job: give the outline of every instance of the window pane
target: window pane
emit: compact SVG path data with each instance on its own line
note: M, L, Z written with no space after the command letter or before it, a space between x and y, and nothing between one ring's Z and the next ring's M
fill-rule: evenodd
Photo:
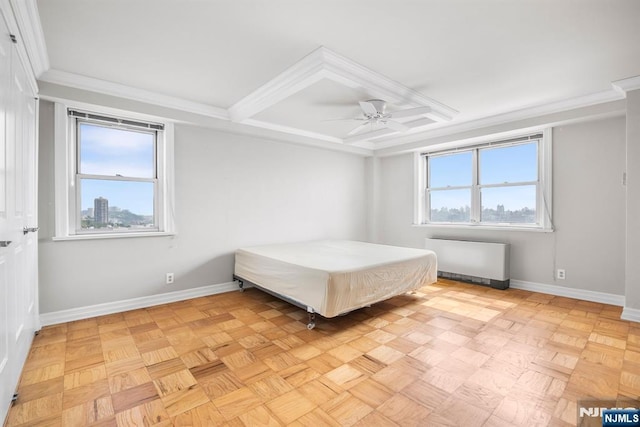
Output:
M102 231L130 229L145 229L154 228L154 182L149 182L81 179L81 229L85 230L92 229L102 229Z
M472 185L472 152L465 152L447 155L431 157L429 159L429 188L441 188L449 186L468 186Z
M470 222L470 212L471 196L470 189L459 189L457 190L448 190L434 191L430 192L431 222Z
M480 185L492 184L526 182L532 182L537 181L538 172L537 155L537 143L530 143L500 148L488 148L479 150Z
M530 185L528 186L496 187L486 188L481 189L481 222L508 223L536 223L536 185Z
M94 124L79 122L79 169L81 174L133 177L140 178L155 178L154 166L155 133L107 127Z

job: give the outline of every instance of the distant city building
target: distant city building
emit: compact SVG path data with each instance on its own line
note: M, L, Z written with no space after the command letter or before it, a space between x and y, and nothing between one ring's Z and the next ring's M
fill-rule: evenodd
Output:
M503 223L512 223L531 224L536 223L536 210L526 207L515 210L506 209L503 204L498 204L495 209L491 208L483 207L481 214L481 222L486 223L496 222ZM445 206L435 209L431 209L430 214L430 222L458 222L462 223L469 222L470 218L470 206L465 206L458 208L450 208Z
M87 211L87 216L90 217L94 217L94 208L88 208Z
M95 224L109 224L109 213L108 200L102 197L94 199L94 212Z

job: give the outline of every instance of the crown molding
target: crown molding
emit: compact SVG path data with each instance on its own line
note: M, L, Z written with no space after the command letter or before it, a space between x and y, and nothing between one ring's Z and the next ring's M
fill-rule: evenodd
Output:
M375 143L375 150L384 150L384 155L422 149L426 140L457 134L478 129L492 127L562 112L622 100L625 96L618 91L612 89L583 96L525 108L518 110L442 126L426 131L420 131L416 132L411 129L401 137Z
M640 76L632 77L615 81L612 84L613 88L626 96L627 92L640 89Z
M347 137L343 140L344 144L353 144L361 142L366 141L373 145L374 149L376 146L373 140L383 137L393 135L399 132L388 128L384 128L382 129L377 129L372 131L361 133L356 134L352 136Z
M39 80L51 83L128 99L192 113L223 120L229 120L229 114L225 109L162 94L107 81L85 76L54 69L50 69L41 76Z
M429 106L432 111L423 115L430 119L439 122L451 120L457 111L420 93L359 64L326 48L321 46L268 82L230 107L229 114L233 121L250 124L247 120L251 117L290 96L323 79L328 79L351 88L363 88L373 95L387 101L401 105L414 106Z
M234 123L240 125L294 136L306 141L313 140L330 149L348 147L365 151L359 154L369 155L374 152L385 155L420 149L426 140L504 124L623 99L627 91L640 89L640 76L612 82L612 89L588 95L541 105L532 106L515 111L446 124L458 112L442 104L371 70L324 47L319 47L279 75L226 110L226 109L107 81L54 69L47 70L40 77L41 81L142 102ZM388 128L342 138L250 118L258 113L322 79L328 79L350 88L363 88L371 94L396 104L409 107L428 106L432 111L413 121L405 123L412 128L401 134ZM25 16L29 17L27 28L40 27L35 0L10 0L20 5L22 20L27 21ZM41 64L48 64L44 42L40 43L37 33L27 43L45 51L37 54ZM0 4L10 4L8 0L0 0Z
M246 129L252 128L300 137L299 142L309 146L311 139L318 142L314 145L340 151L351 152L367 156L375 153L385 156L424 148L426 141L446 136L538 117L624 99L624 92L612 89L611 90L541 105L534 106L510 112L457 123L434 123L431 119L423 118L408 122L413 128L400 136L392 136L398 132L387 129L382 129L342 139L323 134L254 119L245 119L239 122L231 121L238 126L246 126ZM155 93L114 83L57 70L49 70L41 77L42 81L139 101L222 120L229 122L231 113L224 109ZM237 128L226 130L235 133L246 133ZM375 141L386 136L390 139ZM626 88L632 88L631 84L626 84Z
M33 72L36 78L40 77L50 66L45 40L36 1L34 0L10 0L14 15L30 61Z
M267 122L253 121L249 119L252 123L248 125L231 121L218 121L220 125L206 126L210 128L236 135L246 135L280 143L290 143L329 150L348 153L368 157L374 155L372 143L365 143L348 145L343 143L338 143L327 140L328 136L294 128L290 128ZM319 135L326 139L319 139Z
M314 132L269 122L251 119L246 119L241 123L248 125L285 133L302 136L334 143L343 143L343 139L323 134Z
M325 141L330 144L324 145L328 148L337 148L341 151L351 152L368 155L374 154L370 151L374 148L374 144L370 142L362 140L362 143L358 144L359 149L352 150L352 144L348 144L346 140L314 132L307 131L300 129L277 124L269 122L260 121L251 119L246 119L241 123L251 126L274 131L317 140ZM362 151L361 149L364 149L368 151Z

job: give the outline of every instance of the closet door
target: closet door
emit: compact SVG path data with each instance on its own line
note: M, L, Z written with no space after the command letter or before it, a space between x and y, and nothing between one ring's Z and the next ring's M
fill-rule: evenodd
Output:
M20 59L7 27L4 15L0 15L0 423L5 418L14 393L38 323L37 286L37 260L36 157L36 101L28 83L28 74Z

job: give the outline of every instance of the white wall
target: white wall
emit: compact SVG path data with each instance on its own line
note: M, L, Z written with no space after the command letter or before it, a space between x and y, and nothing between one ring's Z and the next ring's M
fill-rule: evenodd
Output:
M365 158L359 156L221 132L205 128L175 125L175 167L177 235L173 237L153 237L80 241L51 241L54 229L53 160L53 104L42 101L40 113L40 269L40 313L45 313L208 285L231 282L235 249L242 246L279 242L329 238L366 240L366 187ZM175 285L164 285L165 272L175 272Z
M640 90L635 90L627 93L627 126L626 130L627 136L627 215L626 219L627 229L627 259L626 282L626 305L629 309L629 315L636 321L640 321Z
M507 242L511 244L511 278L518 280L621 295L625 295L625 190L622 184L622 174L625 168L625 118L617 117L553 128L553 206L555 233L458 229L441 229L413 226L413 153L381 158L380 162L379 221L379 240L383 243L424 248L424 237L451 238L485 241ZM556 280L553 273L556 268L566 268L567 279Z

